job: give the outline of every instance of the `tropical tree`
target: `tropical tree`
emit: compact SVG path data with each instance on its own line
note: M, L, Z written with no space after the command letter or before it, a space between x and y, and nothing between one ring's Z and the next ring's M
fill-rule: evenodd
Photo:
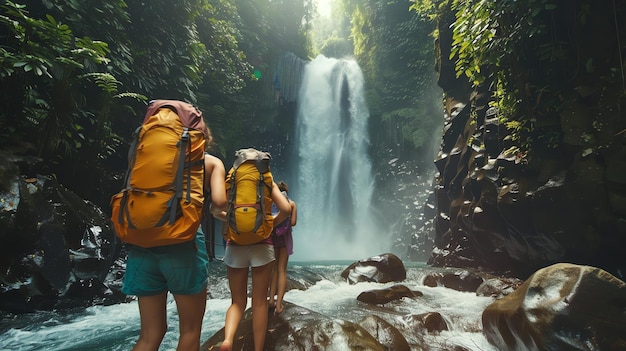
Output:
M441 92L436 83L436 73L434 69L434 53L431 22L424 15L409 11L410 2L406 0L383 1L379 0L347 0L343 3L352 19L352 36L354 43L354 54L363 69L368 85L367 93L371 116L371 125L372 143L377 146L373 151L388 150L405 159L424 159L423 155L433 155L432 147L442 123L440 110Z
M2 82L0 86L4 109L0 113L0 134L6 144L19 140L31 142L35 147L37 154L50 160L55 164L76 156L79 151L89 148L98 153L102 153L117 143L115 134L102 132L110 127L105 103L110 103L110 98L126 96L116 94L118 82L112 75L106 72L106 65L111 62L107 56L110 52L107 43L86 37L76 37L71 28L48 14L40 18L31 17L26 6L8 1L0 7L2 11L0 36L5 44L0 49L0 78ZM109 100L97 100L100 95L109 95ZM94 95L87 94L90 88Z

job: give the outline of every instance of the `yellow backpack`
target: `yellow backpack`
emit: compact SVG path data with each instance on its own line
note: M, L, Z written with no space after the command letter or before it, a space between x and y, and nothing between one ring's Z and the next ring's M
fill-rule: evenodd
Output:
M273 180L269 165L271 157L269 153L256 150L252 148L238 150L235 154L236 158L232 167L229 171L226 178L226 188L228 195L228 203L225 239L230 240L239 245L246 245L258 243L268 238L273 230L273 219L271 211L273 201L271 195Z
M200 224L204 198L203 189L205 144L207 131L201 112L191 105L181 101L169 100L155 100L149 104L144 121L136 132L136 138L129 150L129 162L124 189L111 198L113 226L119 238L124 242L143 247L151 247L167 245L193 240Z

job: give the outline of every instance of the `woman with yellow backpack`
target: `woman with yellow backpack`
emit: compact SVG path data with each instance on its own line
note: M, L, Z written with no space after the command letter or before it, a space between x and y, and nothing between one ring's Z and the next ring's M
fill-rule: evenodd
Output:
M227 270L232 302L226 313L225 322L225 336L220 346L220 351L228 351L232 350L236 332L247 304L248 271L252 270L252 323L254 346L254 351L263 351L268 319L268 303L267 298L273 265L275 259L274 248L270 237L274 223L280 223L288 217L291 210L289 203L273 180L269 167L270 153L249 149L242 149L235 153L236 159L226 178L226 189L228 201L228 209L223 215L225 231L224 236L227 241L224 258ZM279 213L274 217L271 211L272 203L278 207Z

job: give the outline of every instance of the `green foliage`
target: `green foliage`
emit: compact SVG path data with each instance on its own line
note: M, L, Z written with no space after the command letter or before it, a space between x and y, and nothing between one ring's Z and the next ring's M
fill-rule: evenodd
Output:
M464 75L475 85L481 84L486 79L485 74L480 70L494 71L506 64L510 63L514 56L526 54L522 47L528 41L545 34L547 25L545 21L546 14L556 9L553 0L533 0L527 1L522 4L518 1L502 1L476 0L470 1L454 0L452 4L456 17L453 27L453 40L451 54L451 59L456 59L456 66L457 76ZM538 56L551 61L551 56L555 53L554 46L544 45Z
M0 138L3 146L19 141L32 143L40 156L48 160L48 165L61 180L73 179L80 173L82 179L90 179L98 174L102 174L103 162L116 153L123 140L112 127L112 122L119 116L118 111L124 109L124 103L128 98L146 100L144 96L133 92L121 93L117 90L122 82L110 72L111 52L109 45L105 42L86 35L77 35L70 22L81 18L72 14L79 8L89 6L81 2L64 3L65 7L52 1L29 2L29 7L6 0L0 7L0 38L4 44L0 49L0 104L3 108L0 112ZM76 191L96 191L94 184L85 182L86 190L77 185ZM66 10L71 14L65 18L63 12L51 13L45 6Z
M452 23L453 37L450 59L455 62L457 77L464 77L478 90L492 92L491 107L497 107L501 125L507 126L510 135L507 141L515 144L509 150L523 163L539 152L560 152L563 131L561 119L564 113L571 113L580 105L594 105L595 99L606 98L605 94L598 94L600 86L613 86L607 90L624 90L624 68L620 41L625 32L618 19L626 13L626 6L620 2L597 2L589 0L564 1L560 0L499 1L479 0L413 0L412 9L430 15L435 19L443 18L444 11L453 10L456 20ZM589 145L596 142L599 131L591 128L581 134L579 142Z
M327 57L333 57L338 58L352 55L354 50L350 37L351 17L347 14L343 1L334 1L330 3L330 14L316 14L313 18L312 26L309 29L308 35L310 38L313 52L311 57L315 57L319 54L323 54Z
M119 0L34 0L22 5L8 0L0 3L0 103L0 143L7 144L20 140L32 141L41 156L48 158L60 178L81 174L84 179L98 173L104 167L113 167L109 162L125 163L126 144L145 110L145 100L157 98L181 99L194 103L203 111L215 137L217 151L223 155L238 147L256 123L267 98L261 92L267 79L271 79L275 60L289 50L304 58L309 54L307 32L311 17L311 3L286 0L183 0L177 1L153 0L146 2ZM263 73L262 77L253 77L253 68Z
M440 124L431 116L423 114L420 110L411 108L404 108L386 112L382 116L382 120L389 122L400 130L402 139L412 144L415 149L418 149L427 146L428 143L432 141L432 130Z
M202 78L201 90L210 91L213 96L213 101L226 99L240 92L252 76L252 66L246 60L246 55L239 47L239 43L243 40L243 35L239 29L242 25L242 21L238 14L235 6L226 1L215 1L215 6L209 6L203 9L200 18L209 19L204 21L197 21L198 36L205 49L206 61L207 66L204 70Z
M341 38L333 36L324 41L320 49L320 53L327 57L338 57L338 58L351 56L354 49L351 42L345 38Z
M373 138L377 150L393 150L401 156L407 156L414 151L430 147L425 140L436 134L441 123L441 112L437 105L441 100L441 93L436 82L437 77L434 68L434 47L431 34L433 29L431 22L421 13L409 10L407 2L403 1L354 0L344 3L351 16L352 29L351 34L354 45L354 54L364 72L367 84L367 97L370 110Z
M425 14L429 16L436 16L439 14L435 10L437 7L436 2L432 0L410 0L412 3L409 8L410 10L415 11L419 13Z
M35 127L43 134L35 140L42 156L53 153L61 146L68 156L81 147L81 143L72 140L72 131L81 131L84 127L76 121L77 115L71 103L77 98L75 89L81 74L108 63L108 48L106 43L85 37L75 38L69 26L56 20L49 14L40 19L30 18L25 6L7 1L2 7L2 23L9 34L4 38L7 45L0 47L0 54L3 59L0 64L0 78L19 84L3 94L3 99L14 107L11 111L6 111L0 118L4 121L0 134L11 135L16 130L25 129L26 133L30 134L29 130ZM10 117L30 112L34 115L26 119L16 119Z
M490 44L495 35L496 30L495 25L495 21L492 15L495 5L493 1L484 0L482 1L455 2L456 15L457 19L454 24L453 39L451 53L451 59L457 58L456 63L457 77L464 73L475 86L485 81L485 77L481 71L481 67L485 62L488 59L497 61L497 56L493 58L489 56L489 50Z
M2 58L0 65L0 77L8 77L14 74L33 74L37 76L45 76L53 78L48 71L58 59L61 63L81 65L67 57L72 38L71 33L67 25L57 23L52 16L46 16L45 20L38 20L28 17L25 6L8 1L1 8L3 13L0 17L0 22L6 29L9 35L5 35L8 43L0 47L0 54ZM57 54L64 55L57 58Z
M512 141L516 143L520 154L526 156L533 147L554 148L558 146L559 133L543 121L554 119L562 103L561 98L554 93L567 78L562 74L571 68L570 58L576 56L572 50L571 44L560 40L560 28L555 17L558 0L533 0L522 2L509 0L501 1L477 0L466 1L451 0L451 8L456 17L453 27L453 39L450 58L455 62L457 77L465 76L475 88L483 84L494 85L492 106L497 107L501 121L510 131ZM429 11L437 6L428 6L429 1L416 0L414 8ZM579 6L578 2L572 4L571 9Z

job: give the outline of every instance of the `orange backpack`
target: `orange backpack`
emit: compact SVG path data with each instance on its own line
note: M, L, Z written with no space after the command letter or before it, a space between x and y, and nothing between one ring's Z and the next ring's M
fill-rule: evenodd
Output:
M124 189L112 197L112 222L118 237L124 242L143 247L153 247L180 243L193 240L200 224L204 199L203 190L205 143L207 139L207 131L201 112L188 103L172 100L154 100L149 105L143 122L136 132L136 137L129 151L129 162Z
M269 153L250 148L238 150L235 154L236 159L226 178L226 189L228 194L227 224L224 237L240 245L246 245L258 243L268 238L273 230L273 217L271 211L273 201L271 195L273 180L269 167L271 157Z

